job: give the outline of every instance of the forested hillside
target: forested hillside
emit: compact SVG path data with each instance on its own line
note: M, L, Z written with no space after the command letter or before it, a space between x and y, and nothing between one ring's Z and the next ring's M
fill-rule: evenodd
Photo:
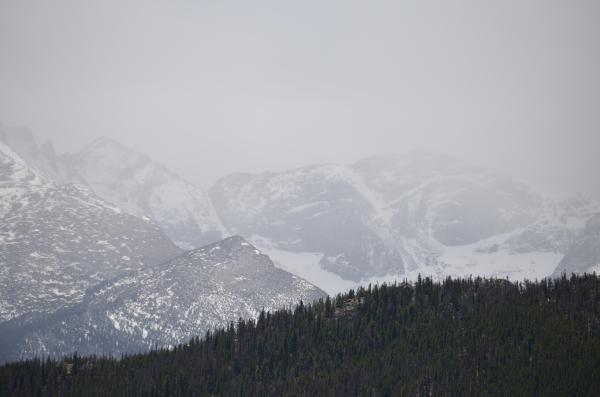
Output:
M392 395L409 396L600 396L600 278L593 274L552 280L514 284L505 280L465 279L436 282L426 278L412 284L373 286L310 305L300 305L293 311L263 312L257 321L243 321L175 348L117 359L72 356L62 361L36 360L6 365L0 368L0 395L5 396L107 396L220 395L247 396L251 395L368 396Z

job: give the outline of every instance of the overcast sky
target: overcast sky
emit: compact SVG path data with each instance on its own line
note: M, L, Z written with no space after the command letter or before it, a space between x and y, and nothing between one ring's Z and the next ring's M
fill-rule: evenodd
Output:
M227 172L277 170L313 163L348 163L368 155L426 148L459 156L479 164L555 188L600 193L600 0L399 1L354 0L284 1L124 1L0 0L0 123L29 126L40 139L51 139L59 151L73 151L98 136L108 136L151 156L204 187Z

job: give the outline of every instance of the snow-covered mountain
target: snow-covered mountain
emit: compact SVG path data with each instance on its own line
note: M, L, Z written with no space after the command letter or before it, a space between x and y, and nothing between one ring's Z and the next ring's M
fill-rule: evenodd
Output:
M47 180L59 185L74 184L88 187L99 196L132 215L150 218L157 223L170 238L181 248L190 249L219 240L228 234L216 213L206 191L188 182L145 155L136 152L110 139L102 138L96 140L78 152L59 155L55 153L51 142L38 145L30 131L25 128L4 127L0 124L0 140Z
M465 164L454 158L428 153L419 152L401 156L380 156L361 161L351 166L384 203L383 209L387 212L392 239L410 255L405 259L410 276L419 272L441 276L466 276L472 274L520 279L544 277L550 275L587 220L600 209L597 201L576 196L565 198L555 198L542 194L526 184L511 178L493 173Z
M154 219L167 221L169 211L175 211L170 219L192 214L178 211L181 203L184 211L192 211L194 205L211 208L206 195L141 155L127 156L130 152L112 142L99 141L77 156L58 158L55 169L28 134L3 135L0 141L0 357L7 359L43 354L57 354L74 352L116 353L142 350L157 344L172 345L239 318L257 317L259 311L294 305L301 299L308 301L325 296L323 292L300 278L275 267L269 258L238 236L183 254L165 233ZM121 190L140 200L126 211L95 194L93 187L109 196ZM124 178L124 185L113 190L107 180L130 171L131 179ZM112 168L108 153L118 149L119 153ZM153 218L143 216L141 208L154 209ZM71 175L77 175L85 184L70 184ZM192 227L190 237L199 243L207 234L196 236ZM206 216L221 227L214 211ZM174 195L173 200L167 203L168 194ZM95 166L85 166L87 161L94 162ZM205 215L197 208L196 216Z
M227 232L220 221L206 192L173 173L147 156L133 151L110 139L101 138L88 145L78 153L67 157L70 166L80 175L96 194L127 212L137 216L146 216L156 221L169 237L178 245L186 249L198 247L221 239Z
M51 142L45 142L40 146L35 140L31 131L23 127L7 127L0 124L0 141L6 145L20 157L24 161L29 165L33 167L47 179L59 185L70 183L86 185L85 181L75 171L65 160L65 157L57 155Z
M276 173L230 175L217 182L207 194L147 157L106 139L97 140L77 154L56 156L50 145L38 146L27 132L0 128L0 353L5 358L77 351L92 353L119 353L142 350L155 344L172 345L241 317L256 317L261 310L293 305L300 299L308 301L361 284L416 277L419 273L438 277L480 275L517 279L545 277L554 274L598 270L599 202L579 196L553 199L518 181L468 165L449 157L421 152L404 155L370 157L348 166L317 165ZM180 247L196 247L220 238L229 232L249 238L230 238L180 255Z
M296 252L317 252L322 254L319 260L319 267L349 280L358 280L363 277L404 271L403 259L374 220L374 208L366 187L360 178L346 167L325 165L304 168L282 173L256 175L237 174L222 179L210 191L213 202L225 225L234 233L254 237L258 245L261 238L276 241L278 249Z
M189 252L158 266L149 267L115 279L89 290L84 300L79 306L39 319L36 325L23 327L18 321L0 327L10 344L4 348L4 359L45 354L61 354L75 350L81 353L110 353L115 355L147 349L153 346L173 345L187 341L192 337L243 318L257 318L263 309L267 311L296 305L299 301L310 302L326 296L324 292L304 280L275 267L269 258L240 237L233 237Z
M18 151L53 180L83 183L104 199L131 214L151 218L181 247L188 249L212 242L230 233L243 235L268 252L280 267L306 278L333 293L350 287L359 282L405 277L412 278L421 273L440 276L476 274L517 278L543 277L552 273L589 218L600 209L597 201L575 196L560 200L547 197L524 183L465 164L452 157L424 152L415 152L404 155L374 156L347 166L333 165L310 166L284 172L255 175L236 174L220 179L207 193L176 175L146 156L135 152L109 139L99 139L76 154L56 156L47 144L37 148L29 134L5 129L4 135Z
M43 188L50 184L39 171L29 166L20 156L4 143L0 141L0 218L3 216L12 208L13 204L21 202L22 197L28 194L30 191Z
M147 221L124 213L80 188L70 185L52 187L34 192L22 197L22 202L2 218L0 229L2 251L0 255L0 321L34 312L51 312L65 306L81 300L86 288L125 272L153 263L159 263L176 255L179 251L157 226Z
M524 183L465 164L451 157L423 152L416 152L403 155L371 157L348 166L325 165L302 168L279 173L249 174L233 174L222 179L209 191L215 207L225 225L231 232L248 236L253 243L262 248L281 266L332 292L352 286L356 282L416 277L418 273L429 274L441 277L476 274L517 279L543 277L550 275L589 217L600 209L597 202L584 198L554 199L539 193Z
M153 222L126 214L84 188L73 185L58 185L30 165L4 143L0 143L0 322L31 313L48 313L81 301L86 288L123 273L154 263L159 263L181 252Z

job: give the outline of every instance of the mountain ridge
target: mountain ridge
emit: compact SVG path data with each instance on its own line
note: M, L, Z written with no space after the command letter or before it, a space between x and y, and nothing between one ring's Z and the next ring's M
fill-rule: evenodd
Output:
M347 165L317 164L277 172L235 173L222 177L207 191L197 189L146 155L138 153L109 138L98 138L76 154L66 156L80 175L89 163L91 171L103 177L87 177L89 186L105 198L131 213L154 219L169 236L185 249L201 246L231 234L242 234L264 249L271 248L271 254L281 253L293 262L282 267L304 277L310 272L328 277L341 277L340 285L396 276L414 278L418 272L442 277L446 275L463 276L470 270L488 275L515 277L543 277L553 273L544 266L532 267L530 263L549 262L556 267L589 218L600 209L598 201L577 198L557 199L541 194L530 186L519 181L463 162L454 157L421 150L402 155L392 154L367 157ZM109 161L110 155L96 157L100 147L115 147L124 154ZM110 167L130 161L134 165L121 167L131 182L123 183L119 169L113 173ZM160 176L157 182L148 177L154 172L145 170L148 163ZM498 261L508 261L506 271Z
M88 289L80 303L43 317L23 318L0 325L0 332L11 344L2 348L2 359L9 360L45 355L56 357L77 351L81 354L110 354L116 356L144 351L157 346L173 346L239 319L257 318L261 311L293 307L301 300L307 302L326 297L325 293L306 281L275 267L269 258L239 236L235 236L186 252L163 263L150 266L102 282Z

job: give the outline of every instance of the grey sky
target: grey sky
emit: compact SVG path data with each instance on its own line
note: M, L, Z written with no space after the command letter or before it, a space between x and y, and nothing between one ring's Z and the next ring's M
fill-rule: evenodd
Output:
M369 154L399 152L422 147L463 157L470 161L557 188L600 193L600 2L595 0L410 1L123 1L0 0L0 122L9 125L27 125L42 139L51 139L60 151L73 151L98 136L108 136L149 154L190 179L205 186L228 172L275 170L318 162L351 162Z

